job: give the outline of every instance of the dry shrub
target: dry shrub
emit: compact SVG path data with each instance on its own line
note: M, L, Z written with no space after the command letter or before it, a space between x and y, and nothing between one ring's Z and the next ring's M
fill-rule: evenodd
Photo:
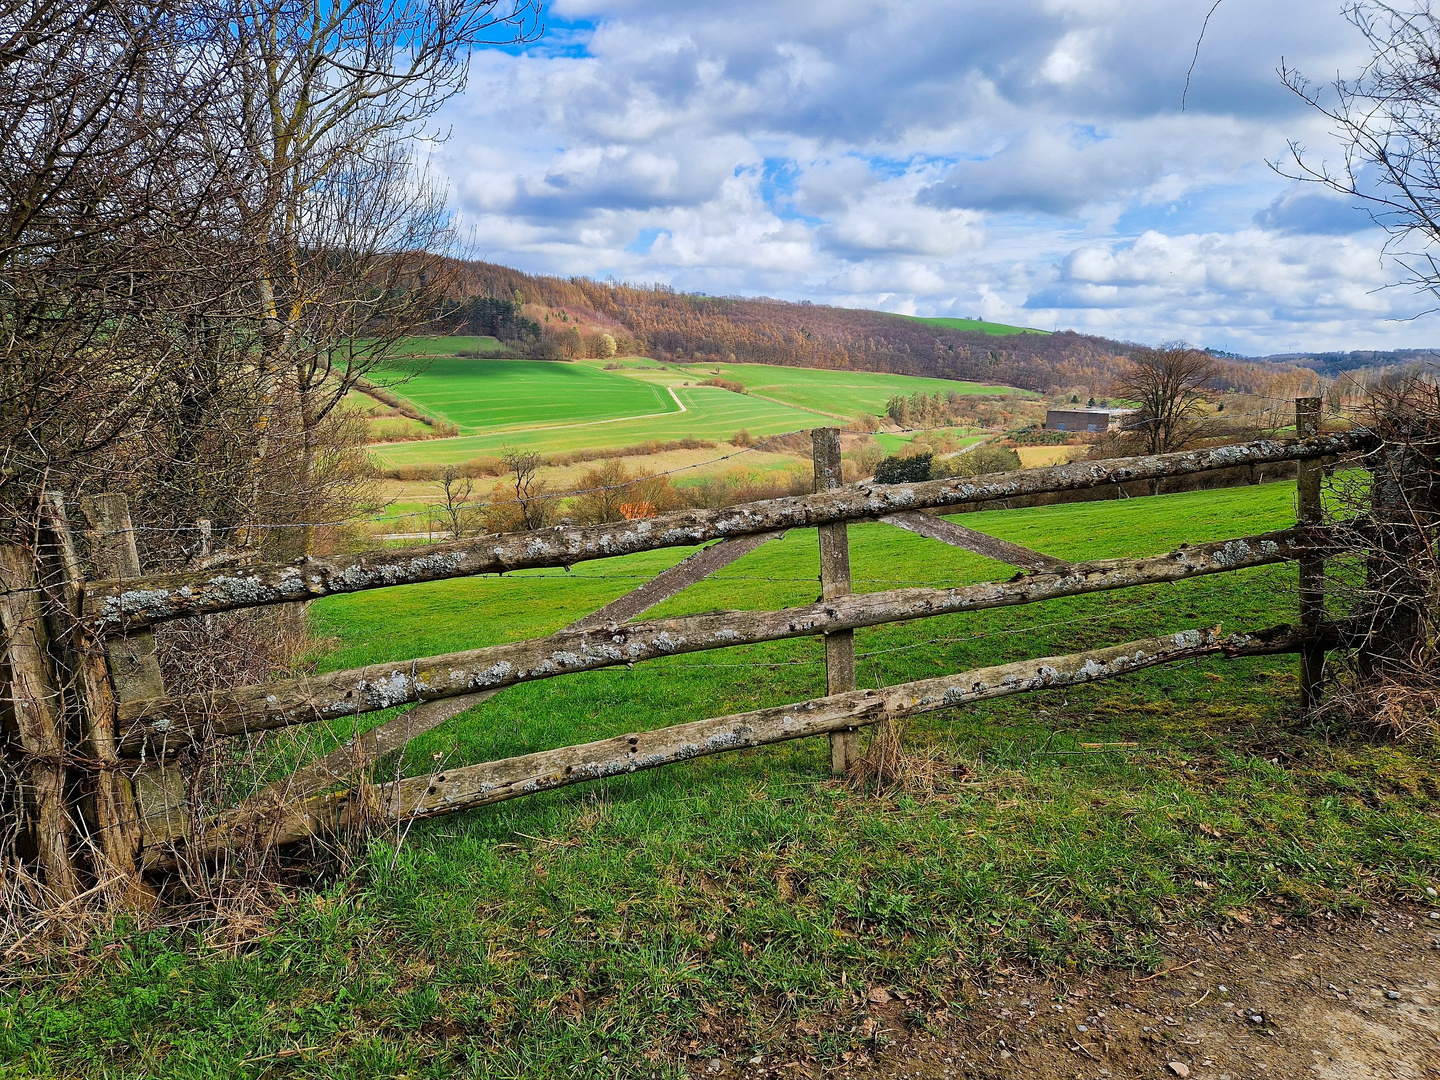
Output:
M809 430L801 430L768 438L762 441L757 441L754 445L761 446L767 453L785 454L799 457L809 460L813 458L813 440Z
M1399 741L1433 740L1440 732L1440 685L1415 686L1406 684L1388 676L1375 682L1343 684L1343 703L1347 712L1364 726L1382 737Z
M810 493L813 488L813 472L808 466L765 472L753 472L734 470L723 474L704 477L678 490L687 505L696 508L718 508L767 499Z
M1318 713L1388 738L1412 740L1440 737L1440 557L1435 540L1440 521L1440 388L1425 378L1411 377L1375 387L1356 422L1379 436L1380 446L1355 462L1337 466L1328 486L1326 530L1349 553L1326 563L1326 607L1345 647L1327 657L1328 693Z
M931 748L922 753L908 752L904 749L901 726L893 720L886 720L872 728L865 754L851 765L847 779L857 790L879 797L902 795L929 797L946 794L957 784L973 779L974 774L965 764L949 762L940 750Z
M570 515L581 524L599 524L647 517L681 506L681 499L666 476L633 476L621 461L604 461L598 468L588 471L581 479L578 493L570 504Z

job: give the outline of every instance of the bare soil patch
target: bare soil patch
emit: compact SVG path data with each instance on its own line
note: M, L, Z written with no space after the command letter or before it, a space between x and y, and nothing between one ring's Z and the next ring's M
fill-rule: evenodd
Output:
M910 1000L903 988L868 987L856 991L855 1030L869 1036L868 1051L848 1051L838 1062L709 1059L691 1065L695 1077L861 1077L882 1080L1009 1080L1019 1078L1106 1080L1189 1077L1195 1080L1437 1080L1440 1076L1440 918L1429 917L1439 907L1387 909L1363 920L1295 922L1258 918L1217 931L1172 931L1159 974L1104 971L1080 975L1045 975L1005 968L966 988L961 1010Z

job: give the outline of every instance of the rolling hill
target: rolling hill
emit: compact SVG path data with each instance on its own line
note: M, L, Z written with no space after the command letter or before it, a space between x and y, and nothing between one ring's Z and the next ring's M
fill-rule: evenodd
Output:
M458 262L452 265L455 312L449 330L480 334L512 334L515 347L532 328L551 356L600 355L586 351L584 339L609 333L623 353L643 354L665 362L710 363L736 362L887 373L1011 386L1043 392L1108 387L1123 369L1135 345L1065 330L1053 333L976 320L913 317L886 312L755 297L722 297L679 293L663 285L644 286L586 279L540 276L485 262ZM1277 380L1320 385L1313 371L1287 363L1235 360L1225 365L1224 382L1238 391L1270 394Z

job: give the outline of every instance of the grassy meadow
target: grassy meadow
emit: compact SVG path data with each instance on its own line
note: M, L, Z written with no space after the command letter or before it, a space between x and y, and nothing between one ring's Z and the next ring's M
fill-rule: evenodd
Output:
M977 332L995 336L1007 336L1019 334L1046 334L1050 332L1032 328L1028 328L973 319L944 317L910 317L920 322L939 327L966 332Z
M499 354L510 348L492 336L451 336L423 336L408 338L397 347L394 354L398 356L419 357L455 357L461 353Z
M453 422L463 435L549 428L653 414L680 413L679 407L663 388L618 376L589 365L550 361L473 359L437 356L412 369L394 363L375 379L427 411ZM392 377L409 376L402 382L392 381Z
M672 441L690 437L726 443L742 430L761 437L817 426L825 422L824 418L794 408L736 394L716 387L676 387L675 394L686 410L677 410L667 391L639 384L641 389L660 395L671 404L669 412L632 419L584 422L552 428L511 428L494 432L415 443L371 446L369 453L381 465L452 463L483 456L497 456L505 447L551 452L630 446L647 441Z
M1168 926L1359 911L1380 900L1421 896L1440 871L1440 798L1434 746L1393 746L1295 719L1295 658L1195 661L1079 689L1026 695L918 718L904 727L906 746L942 778L932 789L881 795L829 780L826 740L798 741L585 785L428 822L356 845L346 872L280 887L263 924L225 919L98 940L78 967L25 969L0 991L0 1076L160 1077L674 1077L699 1074L715 1054L832 1066L881 1037L861 1024L865 987L905 994L905 1023L938 1030L971 1007L974 975L1007 963L1062 970L1099 965L1153 966ZM420 772L808 697L823 691L823 646L812 638L682 657L514 687L424 737L380 771ZM1294 569L1277 566L1176 584L858 631L858 679L866 687L1049 652L1067 652L1192 627L1254 628L1294 618ZM325 670L541 635L585 614L685 555L678 549L583 565L327 598L310 607ZM1257 532L1294 522L1292 484L962 516L964 524L1066 559L1156 553L1178 544ZM815 532L795 530L664 605L656 614L808 603L818 594ZM850 528L857 590L1009 578L1013 569L877 523Z
M372 446L372 457L383 467L458 463L475 457L495 456L505 447L557 452L625 447L651 441L672 441L688 437L726 443L742 430L758 438L854 419L860 414L881 415L891 395L916 393L1027 394L1007 387L876 373L795 368L756 364L665 364L642 357L562 362L463 358L455 355L424 355L417 351L415 361L399 360L390 365L391 378L375 377L428 413L457 426L457 437ZM742 394L698 383L718 377L742 383L750 393ZM907 440L902 435L892 440L897 448Z
M810 409L848 421L861 414L883 415L888 399L895 395L909 396L915 393L1014 394L1036 395L1006 387L950 380L857 371L804 368L761 364L720 363L684 365L683 371L694 380L719 377L740 382L753 394L770 398L801 408Z

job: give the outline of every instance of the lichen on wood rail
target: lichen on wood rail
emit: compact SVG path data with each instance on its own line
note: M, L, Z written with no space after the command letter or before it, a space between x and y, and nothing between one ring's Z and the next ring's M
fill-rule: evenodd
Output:
M699 721L408 778L370 789L358 798L352 790L276 807L273 816L259 822L250 814L221 813L196 836L147 849L144 858L150 866L173 864L178 857L203 857L248 844L266 847L294 842L374 820L376 815L393 823L452 813L579 783L673 764L704 756L824 734L1025 692L1075 686L1186 659L1218 654L1233 658L1295 651L1308 639L1288 625L1264 631L1223 636L1218 628L1194 629L1087 652L1032 659L878 689L851 691L812 700Z
M151 576L134 580L90 582L85 588L85 611L101 634L124 633L170 619L411 583L543 567L568 566L585 561L779 530L877 518L904 511L964 505L1259 464L1326 457L1362 449L1375 442L1367 432L1346 432L1297 441L1263 439L1250 443L1160 455L1074 463L1046 468L897 485L866 484L718 509L681 511L641 520L496 535L413 548L383 549L330 558L311 557L294 562Z
M157 753L187 745L199 734L230 735L348 717L412 702L459 696L536 680L674 655L801 637L965 611L1027 604L1049 599L1180 580L1290 560L1316 548L1299 543L1293 533L1284 531L1179 548L1165 554L1139 559L1113 559L1071 564L1056 572L1022 575L1008 581L944 588L914 588L836 597L805 606L774 611L728 611L561 631L549 637L218 692L123 703L119 715L123 754Z

